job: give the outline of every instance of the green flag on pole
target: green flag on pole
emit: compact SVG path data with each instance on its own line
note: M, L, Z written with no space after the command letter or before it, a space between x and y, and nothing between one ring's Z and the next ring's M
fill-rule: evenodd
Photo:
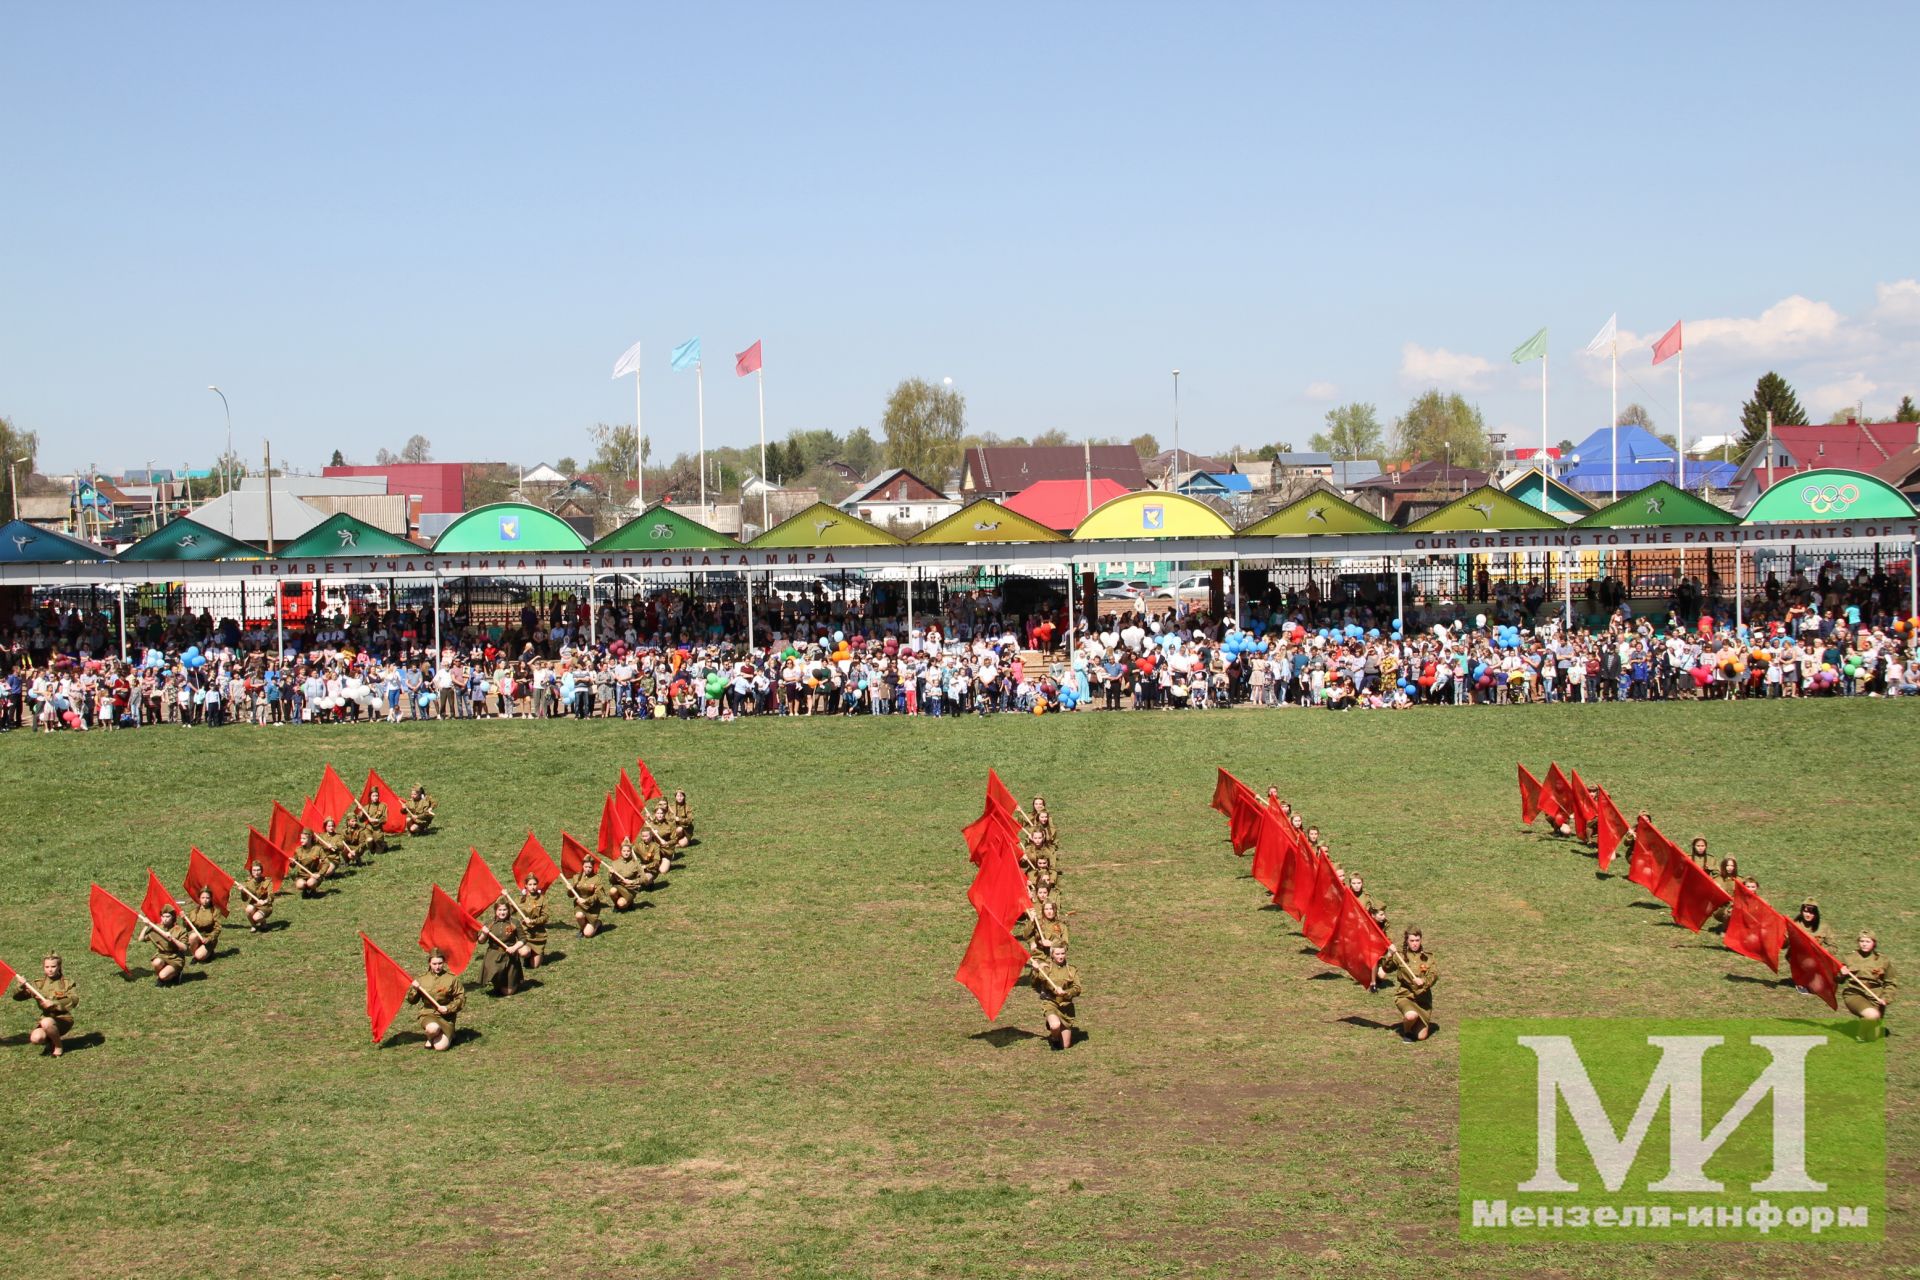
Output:
M1514 351L1511 356L1513 363L1522 363L1545 357L1547 350L1548 329L1544 327Z

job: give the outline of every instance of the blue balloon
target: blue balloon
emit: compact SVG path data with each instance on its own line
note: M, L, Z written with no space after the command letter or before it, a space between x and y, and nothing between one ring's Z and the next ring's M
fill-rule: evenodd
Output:
M1377 628L1370 628L1366 634L1368 639L1375 640L1380 639L1381 631Z

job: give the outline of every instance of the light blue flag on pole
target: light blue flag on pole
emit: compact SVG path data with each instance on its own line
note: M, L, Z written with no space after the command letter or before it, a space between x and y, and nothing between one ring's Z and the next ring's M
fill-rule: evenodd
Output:
M670 360L672 371L683 371L701 364L701 342L699 338L694 338L676 346L672 351Z

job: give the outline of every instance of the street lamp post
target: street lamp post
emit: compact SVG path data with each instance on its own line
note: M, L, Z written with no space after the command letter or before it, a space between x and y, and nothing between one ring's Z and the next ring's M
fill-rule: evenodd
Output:
M1169 484L1170 489L1176 485L1181 465L1179 402L1178 391L1180 370L1176 368L1172 370L1173 386L1173 418L1175 453L1173 474Z
M22 464L30 467L32 458L8 459L8 474L9 486L12 491L12 517L16 522L19 518L18 502L19 496L19 482L14 473Z
M224 393L218 386L210 384L207 389L220 396L225 412L227 431L226 450L222 460L223 483L226 493L230 494L232 489L232 478L230 472L230 462L233 451L230 406ZM229 535L234 536L234 519L233 502L229 496L228 504Z

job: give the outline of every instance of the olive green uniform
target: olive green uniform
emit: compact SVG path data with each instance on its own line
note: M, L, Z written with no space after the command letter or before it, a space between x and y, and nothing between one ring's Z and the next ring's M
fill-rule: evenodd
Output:
M196 939L190 931L186 937L191 945L200 945L203 938L210 960L217 951L219 939L223 928L223 922L215 908L196 905L187 909L186 919L200 936Z
M1082 990L1076 970L1071 964L1055 965L1050 960L1036 959L1032 964L1033 975L1032 984L1040 1000L1043 1014L1054 1014L1065 1028L1075 1028L1075 1000Z
M251 896L245 900L246 909L250 912L260 912L262 925L271 917L274 904L274 896L271 884L264 875L254 876L250 875L244 887Z
M546 947L549 918L544 894L529 894L523 890L519 898L520 911L524 915L523 934L536 957L543 956Z
M672 803L670 811L675 839L691 839L694 833L694 822L690 803L676 800Z
M1410 955L1401 952L1402 964L1393 962L1390 957L1383 967L1393 975L1398 987L1394 1000L1403 1019L1408 1012L1416 1014L1422 1026L1432 1026L1433 988L1439 977L1437 964L1430 952L1423 950Z
M638 857L629 853L608 866L609 881L608 888L609 895L616 890L625 893L631 902L635 900L647 877L642 863ZM626 883L619 883L614 880L615 876Z
M343 860L351 861L355 855L351 851L344 838L340 833L327 833L323 831L314 833L314 846L321 851L321 855L330 865L326 874L330 875L336 871Z
M480 939L484 946L481 975L482 981L490 985L495 994L504 995L524 981L524 963L515 950L524 939L517 917L503 921L496 918L487 922Z
M1896 989L1895 977L1891 965L1877 947L1872 955L1863 957L1856 954L1848 959L1847 964L1854 979L1871 990L1880 1001L1891 1002ZM1856 1016L1863 1016L1867 1009L1880 1007L1852 981L1845 981L1840 988L1839 994L1847 1010Z
M387 809L383 802L377 798L363 807L371 839L370 848L372 852L379 853L387 851L389 846L385 829L388 817Z
M190 957L186 931L177 918L171 928L161 928L156 924L147 926L154 948L154 958L172 965L183 973Z
M598 925L605 902L599 875L581 875L573 883L573 891L577 896L576 909L583 914L585 923Z
M52 1018L58 1034L63 1039L71 1032L78 1003L77 988L72 980L64 976L50 981L43 978L34 985L47 1002L45 1006L35 1005L40 1011L38 1016ZM14 993L14 1000L34 1000L33 996L26 990L24 985L19 985Z
M429 828L434 818L432 800L424 795L417 800L409 800L402 806L406 816L407 830L409 834L421 834Z
M450 1039L454 1035L458 1016L464 1006L464 986L459 976L449 971L439 975L429 971L416 978L416 989L409 989L407 1002L422 1005L416 1017L423 1030L429 1022L439 1022ZM422 990L447 1011L444 1015L422 996Z

